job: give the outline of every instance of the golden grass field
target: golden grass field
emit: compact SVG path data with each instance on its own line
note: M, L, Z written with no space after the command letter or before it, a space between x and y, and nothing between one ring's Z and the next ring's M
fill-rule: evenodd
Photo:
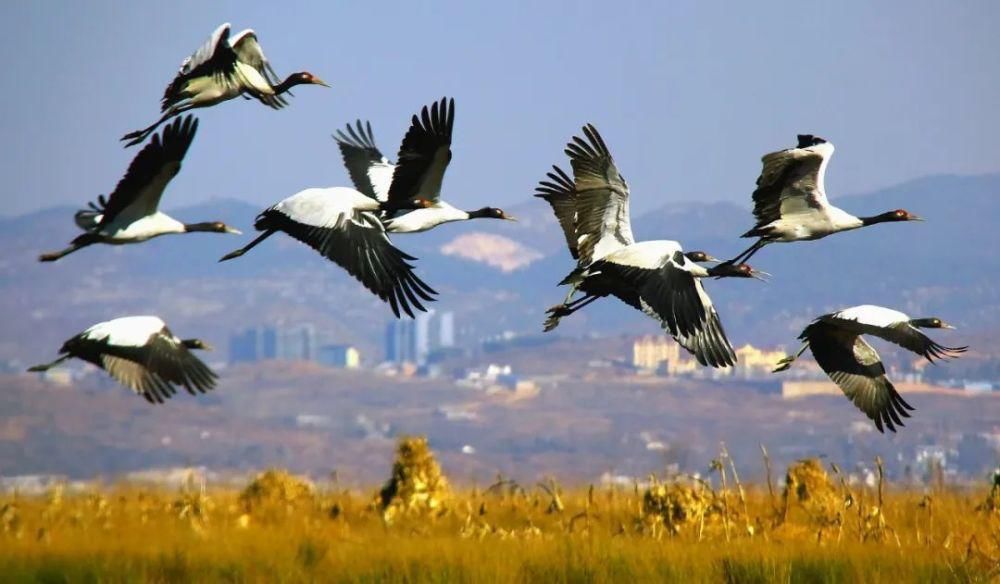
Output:
M873 487L848 486L837 470L814 461L800 463L786 472L787 488L740 485L724 455L715 464L710 483L683 477L628 487L560 488L554 481L524 486L502 478L488 488L451 490L422 442L403 443L389 483L368 493L329 486L317 488L281 471L268 471L244 489L207 489L193 483L176 491L120 485L69 494L58 488L38 497L0 496L0 579L4 582L204 582L312 581L359 582L989 582L1000 579L1000 488L962 489L939 488L929 493L900 490L886 483Z

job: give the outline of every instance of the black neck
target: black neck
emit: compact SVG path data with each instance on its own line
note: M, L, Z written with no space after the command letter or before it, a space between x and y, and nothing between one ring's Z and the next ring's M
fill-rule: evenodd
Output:
M484 208L470 211L466 211L466 212L470 219L473 218L480 218L491 217L489 209Z
M863 226L867 226L884 222L899 220L898 219L894 212L887 212L878 215L865 217L859 217Z
M284 93L288 91L293 86L297 85L296 80L296 75L293 74L288 76L285 80L281 82L277 85L272 87L276 96Z
M184 227L186 232L211 232L218 231L217 224L213 222L204 222L200 223L185 224Z

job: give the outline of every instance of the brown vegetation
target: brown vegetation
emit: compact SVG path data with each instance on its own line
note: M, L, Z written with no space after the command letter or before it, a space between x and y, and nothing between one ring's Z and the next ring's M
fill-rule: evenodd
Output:
M878 582L925 581L988 582L1000 577L1000 516L995 505L1000 485L972 491L946 488L926 494L896 489L881 479L873 488L849 483L835 467L826 468L818 459L800 461L788 468L783 495L741 483L725 450L711 467L720 476L653 478L643 484L563 489L552 479L528 488L502 475L487 489L451 490L424 438L401 440L389 480L381 490L364 492L339 489L335 482L316 486L276 469L259 475L242 491L207 489L191 481L176 492L120 485L70 493L58 486L42 497L0 496L0 571L7 580L272 581L600 581L757 582L771 581Z

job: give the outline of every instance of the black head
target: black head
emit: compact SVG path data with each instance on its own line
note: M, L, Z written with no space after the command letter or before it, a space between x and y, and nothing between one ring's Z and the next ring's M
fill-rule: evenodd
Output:
M181 341L183 346L189 349L196 349L209 351L213 350L213 347L207 343L199 339L185 339Z
M920 328L954 329L955 327L947 323L936 317L912 319L909 322L912 326Z
M923 221L923 219L903 209L899 209L890 211L874 216L861 218L864 225L869 225L878 223L889 222L916 221Z
M692 251L684 253L684 256L689 260L693 262L699 263L708 262L718 262L719 260L706 252L698 250L699 251Z
M330 87L329 85L309 72L299 72L291 74L286 80L285 83L287 87L290 87L298 85L313 84L320 85L326 87Z
M208 232L219 233L242 234L240 230L231 227L222 222L216 221L212 222L208 222L189 224L184 225L187 232Z
M507 215L502 209L490 207L482 207L484 208L469 212L470 218L485 218L502 219L512 221L517 221L514 217Z
M805 148L826 143L828 141L821 137L809 134L801 134L797 136L798 141L797 148Z
M922 221L923 219L911 213L904 209L898 209L893 211L885 213L888 221Z
M707 270L710 276L719 277L753 278L766 281L764 277L770 275L765 272L756 270L746 263L736 264L726 262L712 267Z

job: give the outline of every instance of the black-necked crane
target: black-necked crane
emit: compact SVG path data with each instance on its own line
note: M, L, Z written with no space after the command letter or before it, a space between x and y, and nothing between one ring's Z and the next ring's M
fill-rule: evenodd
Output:
M176 386L182 386L191 394L204 393L215 387L217 375L192 353L192 349L211 350L206 343L198 339L181 339L175 336L161 318L154 316L127 316L96 324L66 341L60 349L60 357L49 363L32 367L27 371L40 372L50 369L71 358L79 358L105 370L117 381L152 403L160 403L176 394Z
M296 72L280 81L265 55L253 30L247 28L230 39L230 23L225 23L218 27L207 42L194 53L183 61L176 76L167 88L161 101L162 117L149 127L125 135L121 140L127 142L126 147L140 143L161 124L175 115L194 108L209 107L240 96L255 98L264 104L277 110L288 104L282 97L290 88L298 85L313 84L329 87L325 82L308 72Z
M874 335L919 355L929 360L954 358L966 351L968 347L946 347L937 343L921 332L918 328L949 329L955 328L938 318L911 318L902 312L876 305L859 305L821 316L807 326L798 337L804 344L797 354L779 362L775 372L787 370L808 347L818 364L853 403L873 421L880 432L886 427L895 433L895 426L903 426L901 419L914 409L903 399L887 376L879 354L861 335Z
M55 261L86 246L99 243L116 245L139 243L161 235L206 232L240 234L240 231L218 221L185 224L158 210L160 200L167 185L180 170L183 159L197 131L198 121L190 115L175 120L149 142L132 160L126 173L109 197L100 196L96 203L90 203L90 208L78 211L75 216L76 224L86 232L72 240L70 246L60 251L42 254L39 259L44 262Z
M552 330L562 318L605 296L612 295L653 318L703 365L721 367L736 364L735 353L725 334L719 317L701 282L704 277L760 277L760 273L745 264L723 264L706 268L695 263L714 259L704 252L684 252L679 242L667 240L636 242L630 228L629 190L604 141L594 126L588 124L583 129L586 140L575 136L566 148L573 170L573 181L558 168L539 187L537 194L550 202L562 227L571 251L578 258L578 266L563 282L574 286L564 303L549 309L545 330ZM583 292L583 296L573 301L568 300L577 289Z
M762 158L763 168L752 196L756 225L740 237L759 239L730 262L746 261L768 243L816 240L832 234L885 222L918 221L922 219L903 209L899 209L872 216L856 217L829 203L825 192L824 179L827 165L834 151L834 145L817 135L798 135L797 147L770 153Z
M445 171L452 158L451 146L455 111L454 100L443 98L412 117L411 125L401 144L395 166L376 147L370 124L357 120L355 126L347 125L346 132L339 129L334 137L341 151L344 163L355 186L359 191L380 201L397 202L399 210L387 214L384 220L389 233L410 233L426 231L444 223L481 218L516 220L501 209L490 206L470 211L460 210L440 198ZM418 198L429 201L431 205L412 209L407 208L404 203Z
M370 291L389 304L394 314L399 318L401 309L409 316L414 317L410 305L419 310L426 310L420 300L433 301L434 290L416 276L409 261L416 259L395 247L390 241L379 216L390 203L382 203L352 188L342 187L305 189L283 200L262 212L256 219L255 228L263 233L245 246L222 257L221 262L241 256L279 230L308 245L343 268ZM428 204L425 200L406 201L407 205Z

